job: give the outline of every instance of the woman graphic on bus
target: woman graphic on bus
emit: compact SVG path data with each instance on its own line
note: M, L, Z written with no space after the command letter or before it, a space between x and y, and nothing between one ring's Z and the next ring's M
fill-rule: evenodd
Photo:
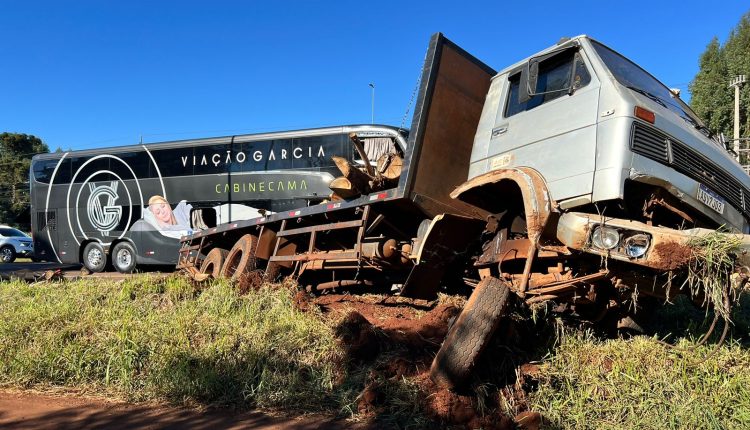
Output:
M153 225L158 231L188 231L191 229L190 224L190 212L193 207L184 200L180 201L173 210L164 197L157 195L153 195L148 202L148 209L145 214L144 219Z

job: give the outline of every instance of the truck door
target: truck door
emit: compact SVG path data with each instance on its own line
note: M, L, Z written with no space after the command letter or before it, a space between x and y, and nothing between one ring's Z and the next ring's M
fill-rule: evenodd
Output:
M502 77L505 81L488 150L488 171L508 166L529 166L539 171L546 180L553 199L560 200L592 193L596 151L596 125L600 84L587 62L584 52L577 47L570 47L539 58L537 84L533 96L526 102L519 101L522 67Z

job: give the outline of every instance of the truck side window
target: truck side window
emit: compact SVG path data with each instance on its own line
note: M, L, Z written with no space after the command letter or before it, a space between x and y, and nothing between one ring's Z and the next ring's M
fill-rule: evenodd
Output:
M506 105L505 117L509 117L521 112L530 110L540 105L568 94L568 90L571 86L571 72L574 68L575 72L573 76L572 89L576 90L590 83L590 76L579 53L574 51L567 51L546 60L539 64L539 74L535 91L539 93L525 103L519 103L520 71L510 76L510 88Z

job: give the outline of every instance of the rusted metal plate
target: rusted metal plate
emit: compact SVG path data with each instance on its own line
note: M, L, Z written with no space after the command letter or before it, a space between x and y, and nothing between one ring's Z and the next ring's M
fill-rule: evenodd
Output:
M556 210L551 199L544 180L539 173L530 168L518 167L519 168L502 169L491 171L465 182L456 188L451 194L452 198L460 200L494 214L507 210L509 202L513 203L515 199L510 197L520 192L524 204L526 224L529 238L532 242L537 243L546 225L551 213Z
M481 211L449 198L450 191L467 178L474 137L491 79L496 72L441 35L436 33L431 40L423 69L421 84L413 117L403 172L398 187L429 216L433 217L443 212L459 213L483 217Z
M283 256L272 256L269 261L274 262L304 261L327 260L357 260L358 253L355 251L350 251L346 252L329 252L311 253Z
M607 278L610 273L606 270L591 274L561 281L552 282L545 284L540 284L536 286L530 286L526 293L530 295L558 294L565 291L577 288L579 285L598 281Z
M355 220L353 221L349 221L317 225L299 228L280 231L275 235L278 237L282 237L294 235L303 234L321 231L325 231L358 227L362 226L363 220Z
M479 267L511 260L525 260L532 248L532 242L528 239L513 239L503 240L499 235L494 239L488 243L481 257L476 261L475 266ZM548 247L541 247L537 250L537 254L536 258L554 258L570 254L569 250L563 246L550 246Z
M436 217L432 222L416 253L416 265L412 270L402 290L402 295L413 298L428 299L433 299L436 295L439 284L443 278L446 270L457 258L462 258L472 240L478 237L484 226L484 222L471 218L447 214L443 214Z

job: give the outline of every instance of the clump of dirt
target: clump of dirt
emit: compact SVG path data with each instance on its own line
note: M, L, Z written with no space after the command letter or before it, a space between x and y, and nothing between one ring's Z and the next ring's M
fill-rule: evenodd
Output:
M351 311L335 326L335 333L341 344L344 348L350 360L356 362L368 361L376 357L379 351L379 347L376 333L374 328L370 322L357 311Z
M355 406L358 413L371 417L375 423L392 418L394 408L410 402L418 407L422 414L435 424L471 428L502 429L523 428L536 429L541 418L527 411L524 389L534 389L537 370L532 364L511 372L517 379L492 385L457 393L440 388L432 382L429 376L429 367L447 332L450 324L461 311L451 302L426 304L405 299L371 295L330 294L313 298L303 293L294 298L298 309L319 308L324 316L333 322L336 335L346 350L350 372L366 372L361 391L357 397ZM501 362L507 363L508 346L501 343L489 349L482 360L482 367L496 367ZM499 331L504 339L522 343L523 334L515 332L517 324L510 321L502 324ZM500 404L513 404L512 410L525 413L514 418L501 411ZM493 374L494 379L505 381L508 371L502 377Z
M417 377L420 386L425 392L430 393L424 400L424 410L434 421L454 425L462 425L466 428L476 428L506 430L514 429L515 427L512 419L501 412L497 407L481 413L479 401L475 396L459 394L437 387L430 379L426 373ZM499 403L499 398L494 399Z
M300 290L294 295L293 300L293 305L296 309L300 311L305 312L309 311L315 304L313 303L309 294L304 291Z
M264 282L264 278L263 271L259 270L252 270L254 271L246 272L239 276L237 283L237 287L240 294L244 294L251 290L257 290L262 286Z
M673 242L658 243L654 249L655 257L655 261L659 261L659 268L665 270L675 270L688 264L693 255L693 249L689 246Z

